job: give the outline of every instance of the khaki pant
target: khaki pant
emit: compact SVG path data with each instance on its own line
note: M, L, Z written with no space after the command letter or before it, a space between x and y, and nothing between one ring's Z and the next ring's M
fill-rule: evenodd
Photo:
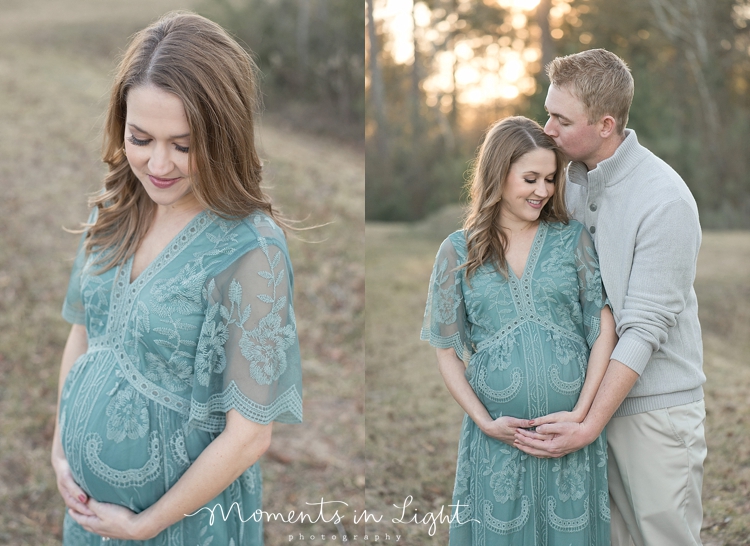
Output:
M608 473L612 520L611 525L612 546L688 546L701 545L700 532L703 516L701 498L703 475L703 464L707 451L704 433L705 406L703 401L629 416L613 418L607 426L608 450Z

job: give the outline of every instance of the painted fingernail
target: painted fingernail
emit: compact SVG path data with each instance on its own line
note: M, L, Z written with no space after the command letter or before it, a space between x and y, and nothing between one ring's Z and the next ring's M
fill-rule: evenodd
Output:
M81 502L84 503L87 501L87 498L85 494L82 494L78 497Z

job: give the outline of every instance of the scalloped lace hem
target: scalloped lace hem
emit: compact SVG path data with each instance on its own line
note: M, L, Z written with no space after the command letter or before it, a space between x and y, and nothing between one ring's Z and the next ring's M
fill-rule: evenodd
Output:
M265 425L275 421L288 424L301 423L303 411L302 398L296 387L292 386L269 405L265 406L253 401L243 394L233 380L222 393L212 395L205 404L192 399L188 426L197 428L210 432L221 432L224 428L226 420L226 413L231 409L235 409L248 420Z

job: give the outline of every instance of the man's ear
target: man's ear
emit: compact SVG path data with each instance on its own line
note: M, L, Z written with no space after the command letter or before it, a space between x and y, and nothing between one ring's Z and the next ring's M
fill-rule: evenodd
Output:
M612 116L608 115L600 120L600 136L603 138L607 138L611 136L616 132L617 124L615 120Z

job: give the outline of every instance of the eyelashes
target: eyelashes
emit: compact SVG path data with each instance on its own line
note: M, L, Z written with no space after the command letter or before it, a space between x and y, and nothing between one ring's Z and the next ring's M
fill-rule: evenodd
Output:
M142 140L137 138L132 134L126 138L130 143L136 146L146 146L151 143L151 139L146 139ZM189 147L181 146L177 144L174 144L175 148L178 152L185 153L189 153Z
M151 140L145 140L137 139L134 135L130 135L127 139L130 143L136 146L145 146L149 144Z
M534 184L536 183L536 179L525 179L524 177L524 181L530 184ZM555 183L555 179L545 179L545 182L554 184Z

